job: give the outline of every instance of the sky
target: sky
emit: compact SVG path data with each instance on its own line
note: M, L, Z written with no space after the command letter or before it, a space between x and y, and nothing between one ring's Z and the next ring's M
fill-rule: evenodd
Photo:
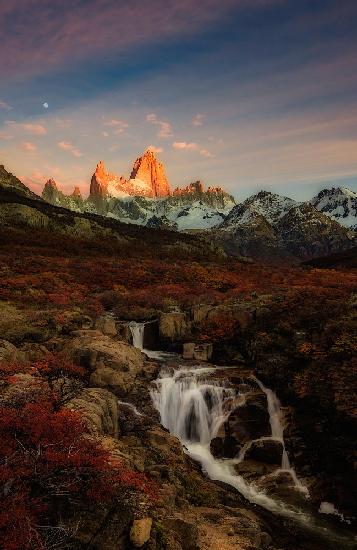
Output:
M69 193L78 185L86 196L97 161L103 160L109 172L129 177L133 161L151 146L164 164L172 187L183 186L200 178L206 185L221 186L240 200L263 189L306 201L324 187L343 185L357 191L357 2L353 0L196 0L73 0L0 0L0 162L40 195L46 179L53 177L63 191Z

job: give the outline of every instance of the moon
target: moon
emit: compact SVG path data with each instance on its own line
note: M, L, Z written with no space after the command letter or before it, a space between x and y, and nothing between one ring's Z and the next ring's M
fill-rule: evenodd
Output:
M44 109L48 109L49 107L49 105L46 101L45 103L44 101L43 106Z

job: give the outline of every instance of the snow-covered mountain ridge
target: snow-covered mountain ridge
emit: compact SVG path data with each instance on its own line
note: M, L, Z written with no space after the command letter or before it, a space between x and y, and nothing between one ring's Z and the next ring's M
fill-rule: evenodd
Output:
M345 187L336 187L338 188L325 189L320 192L311 200L311 204L318 210L329 216L344 226L357 230L357 193Z

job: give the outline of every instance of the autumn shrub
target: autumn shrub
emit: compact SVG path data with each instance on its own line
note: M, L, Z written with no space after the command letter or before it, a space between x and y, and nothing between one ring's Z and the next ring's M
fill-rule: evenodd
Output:
M200 330L199 339L202 341L218 342L227 341L232 341L239 333L239 322L231 316L222 314L217 314L200 324Z
M109 502L119 490L139 490L152 497L154 493L151 484L144 475L130 470L121 461L113 460L108 452L95 440L89 438L78 413L66 409L58 410L44 397L34 403L27 403L21 408L8 404L0 408L0 545L3 550L37 550L52 547L54 539L59 548L57 537L71 536L61 525L59 510L65 515L67 510L75 503L84 502L88 505Z

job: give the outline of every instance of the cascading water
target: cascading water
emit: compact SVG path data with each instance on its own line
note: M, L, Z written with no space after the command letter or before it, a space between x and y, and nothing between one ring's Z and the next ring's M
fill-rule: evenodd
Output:
M209 445L210 441L215 437L219 428L229 415L233 407L238 405L236 393L233 389L221 387L217 382L204 380L203 376L214 371L213 367L196 369L180 370L174 372L173 376L163 377L156 381L157 389L151 392L154 405L160 413L162 424L173 434L186 444L192 442L202 445Z
M161 361L173 356L175 356L175 354L163 352L161 351L151 350L144 348L144 343L145 327L146 323L142 322L137 322L133 321L128 324L132 336L133 342L134 347L140 350L144 353L150 358L155 359Z
M133 342L133 346L141 350L145 349L144 348L144 339L145 323L141 323L133 321L129 323L129 328L132 336Z
M270 497L257 489L254 485L250 485L235 471L234 465L238 460L216 460L210 452L210 442L217 434L220 427L230 415L233 410L245 404L245 396L236 392L233 388L227 387L218 382L209 379L209 375L214 372L216 368L196 368L192 367L164 373L155 382L155 386L151 391L151 395L154 406L159 411L162 425L179 438L191 456L202 464L203 468L211 479L221 481L234 487L245 497L252 502L260 505L273 512L289 516L296 515L308 521L302 512Z
M276 394L270 389L264 386L264 384L253 375L252 378L266 395L271 429L271 439L276 440L281 442L283 447L282 460L281 468L278 472L284 471L289 473L294 483L296 488L303 492L307 497L309 494L308 489L304 486L298 478L295 471L291 466L285 445L284 436L284 429L281 408L281 404Z
M318 534L330 542L340 544L339 548L355 548L354 541L333 531L317 517L299 507L291 505L277 498L268 496L253 483L249 484L236 470L237 459L227 460L218 460L211 454L210 443L233 410L245 404L245 395L236 391L232 388L209 378L217 368L201 368L184 366L180 369L164 368L150 393L154 405L160 414L162 424L174 435L178 437L190 456L199 463L210 478L222 482L235 488L248 500L274 513L297 521L315 535ZM267 388L256 378L255 382L267 396L272 435L266 439L279 439L285 448L283 437L283 426L279 400L272 390ZM293 475L286 451L281 464ZM295 476L296 484L302 486Z

